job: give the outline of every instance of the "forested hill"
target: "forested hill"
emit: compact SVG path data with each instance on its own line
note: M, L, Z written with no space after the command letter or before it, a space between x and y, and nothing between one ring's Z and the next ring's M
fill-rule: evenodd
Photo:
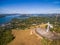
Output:
M28 29L30 28L28 27L34 26L31 24L35 24L38 25L42 23L47 23L49 21L52 25L53 23L54 28L50 30L52 31L56 31L54 32L60 33L60 17L59 15L56 19L56 16L48 17L40 17L42 16L38 17L39 16L35 17L30 17L25 19L15 18L12 19L11 22L4 25L0 26L0 45L5 45L15 38L12 34L11 31L13 29L18 29L23 30L27 28ZM50 43L48 42L52 42L51 43L50 45L55 45L59 44L60 45L60 40L57 40L49 41L45 39L43 39L43 43L41 43L45 45ZM45 42L44 43L44 41L45 41ZM4 43L3 44L3 42L4 42Z

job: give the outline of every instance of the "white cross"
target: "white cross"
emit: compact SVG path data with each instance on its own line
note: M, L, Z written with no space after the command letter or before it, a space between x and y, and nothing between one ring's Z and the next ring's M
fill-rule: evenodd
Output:
M53 27L48 21L47 26L48 24L46 32L47 31L48 33L49 29L49 28L53 28Z

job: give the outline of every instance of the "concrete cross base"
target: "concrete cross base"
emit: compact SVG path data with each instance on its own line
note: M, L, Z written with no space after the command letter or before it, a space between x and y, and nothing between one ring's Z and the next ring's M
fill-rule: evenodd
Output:
M60 35L59 35L55 33L50 31L46 32L47 31L39 28L38 27L35 31L37 34L41 36L46 38L55 40L56 39L60 39Z

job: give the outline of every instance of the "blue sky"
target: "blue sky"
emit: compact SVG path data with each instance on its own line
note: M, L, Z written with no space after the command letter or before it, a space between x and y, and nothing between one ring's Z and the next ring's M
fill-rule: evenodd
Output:
M37 13L37 14L44 13L60 13L60 0L0 0L0 14L3 13L19 13L26 14L24 13L28 14Z

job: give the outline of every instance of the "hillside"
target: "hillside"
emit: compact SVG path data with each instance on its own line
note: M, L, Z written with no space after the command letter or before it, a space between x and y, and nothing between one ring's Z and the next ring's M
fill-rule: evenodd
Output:
M15 37L16 38L7 45L41 45L41 42L40 44L41 40L35 35L36 34L30 35L30 30L12 30L12 32Z

